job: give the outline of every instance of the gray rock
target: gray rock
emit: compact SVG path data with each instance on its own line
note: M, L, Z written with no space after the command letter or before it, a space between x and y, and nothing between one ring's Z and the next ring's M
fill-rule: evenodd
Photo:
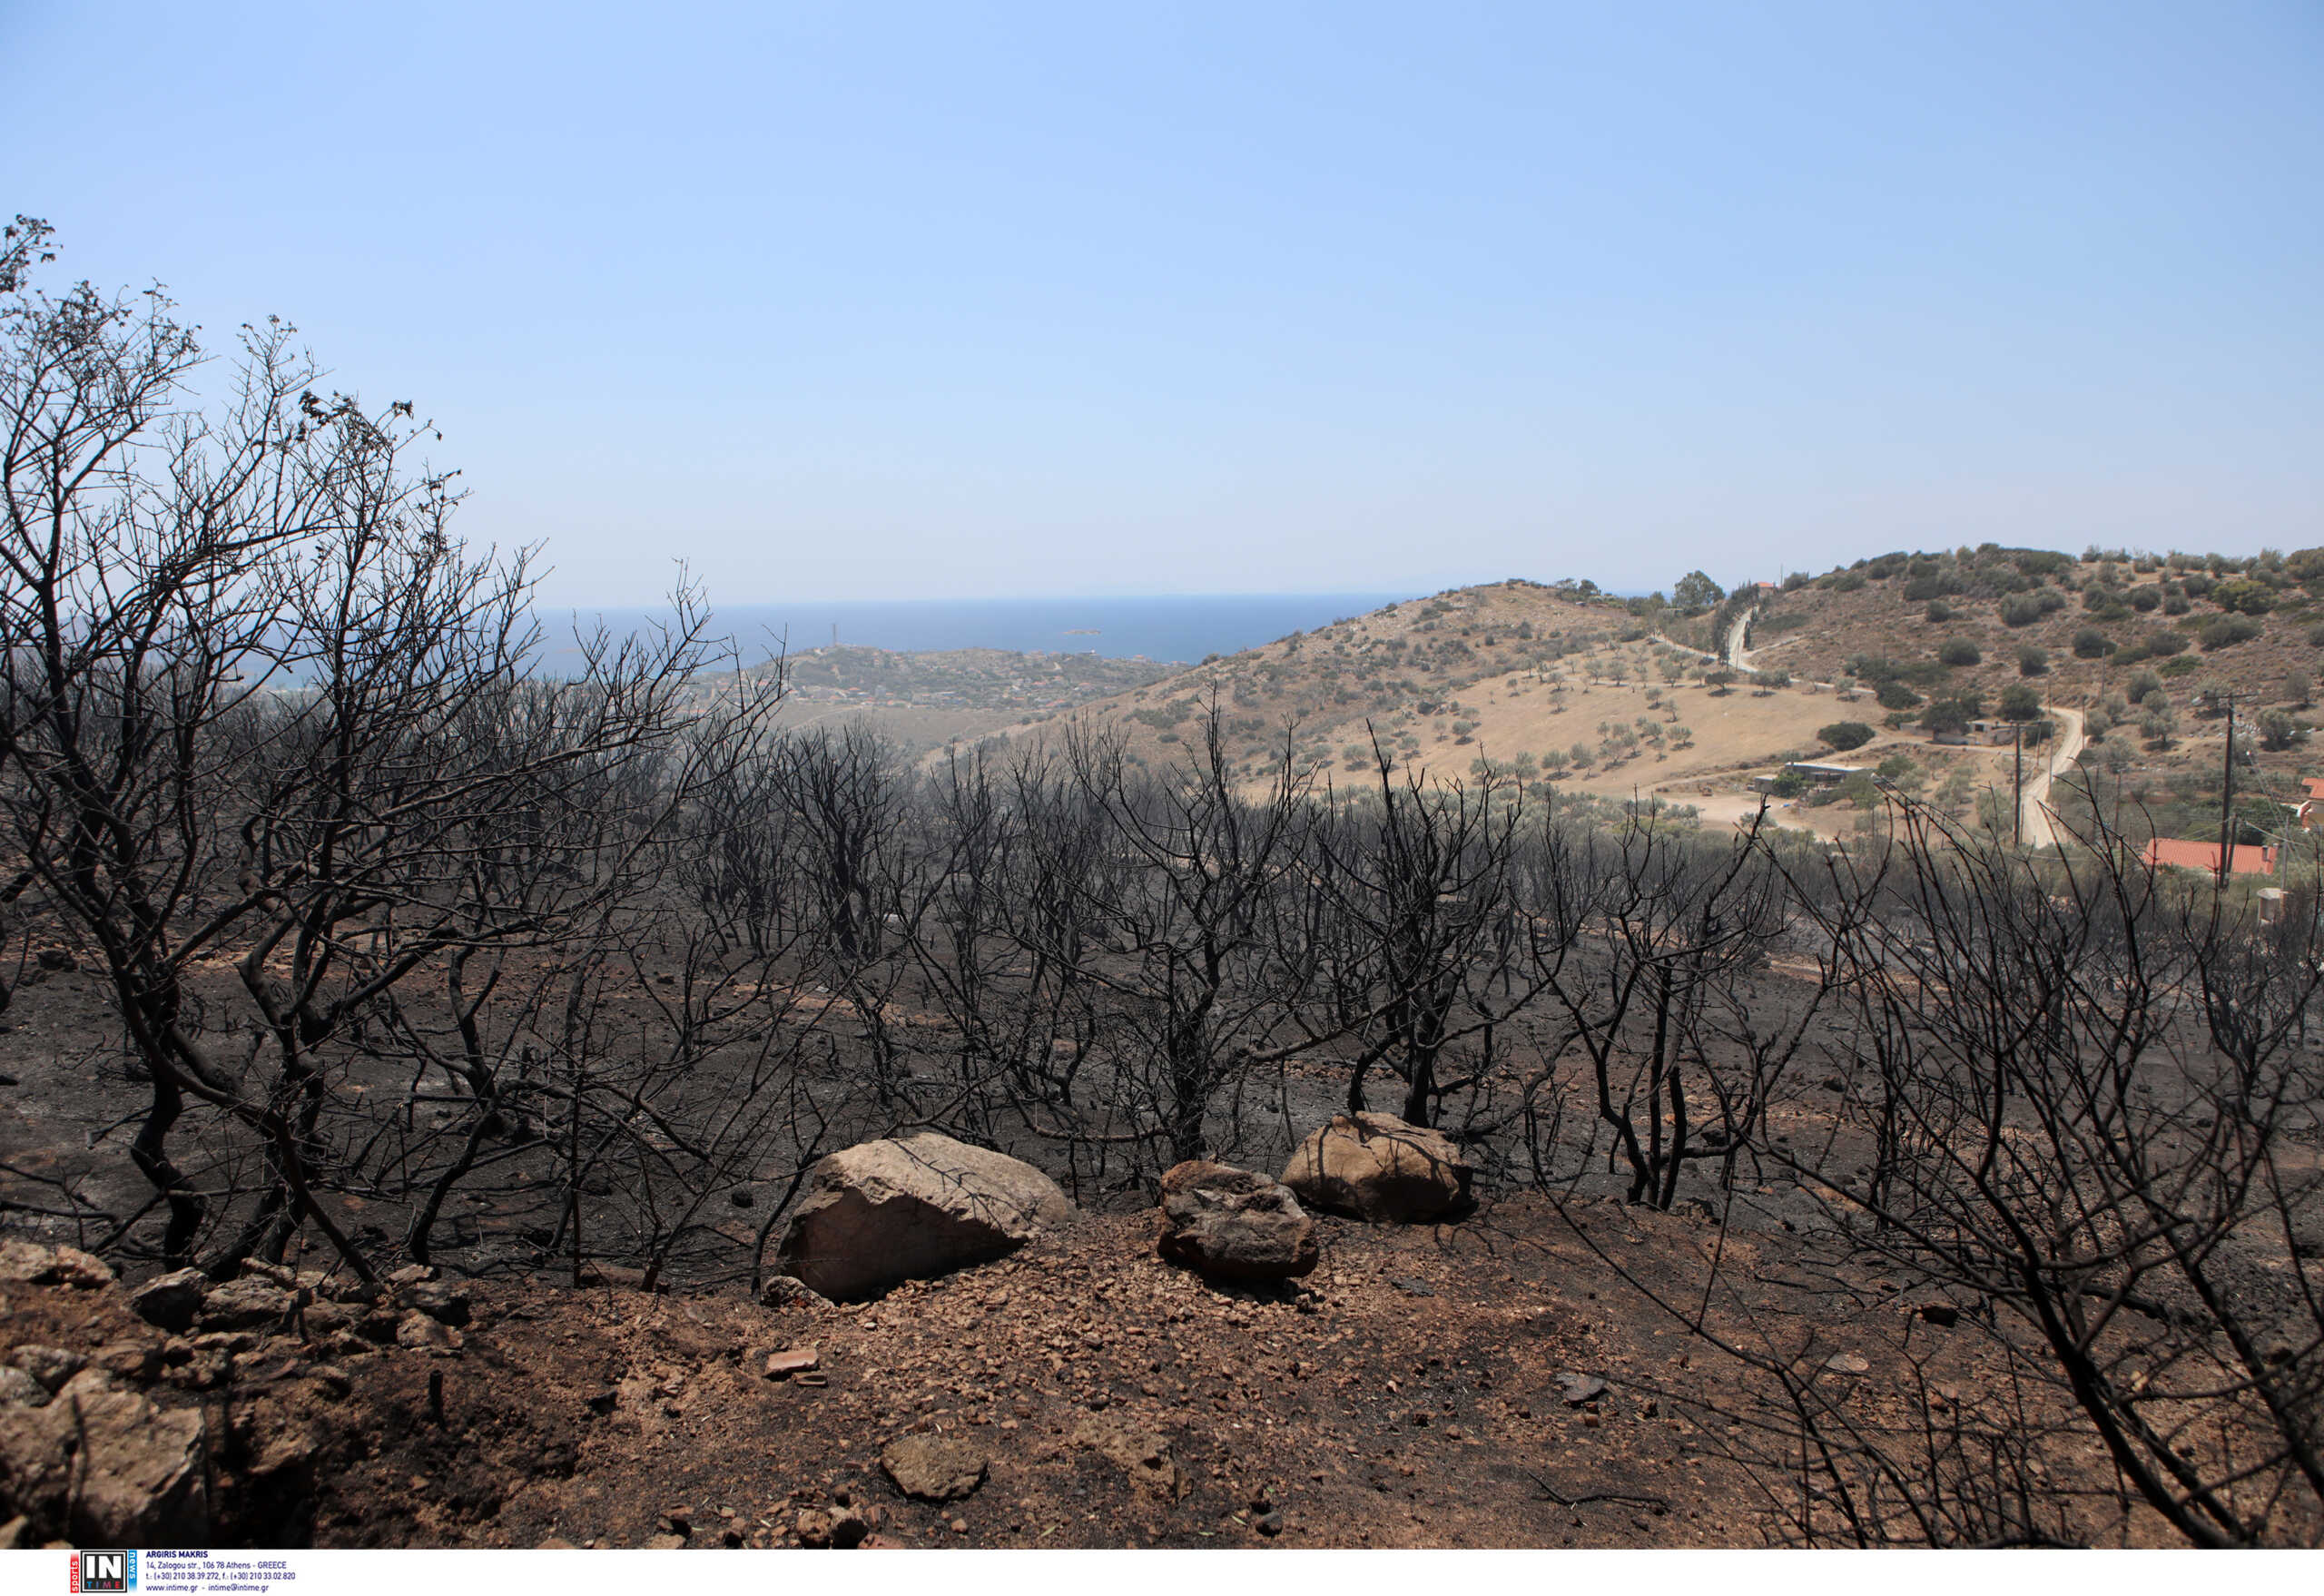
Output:
M973 1493L984 1481L990 1463L985 1452L969 1442L924 1434L909 1434L890 1444L881 1453L881 1466L901 1493L916 1499L940 1502L960 1499Z
M456 1327L467 1326L471 1317L470 1300L466 1291L447 1283L428 1281L403 1287L399 1295L409 1305L443 1324Z
M396 1326L395 1338L397 1345L407 1349L445 1354L457 1350L463 1345L463 1339L458 1331L424 1313L415 1310L405 1315Z
M113 1283L114 1276L111 1267L94 1256L67 1245L52 1246L13 1238L0 1242L0 1282L66 1286L80 1289L96 1289Z
M1163 1258L1224 1279L1275 1280L1301 1276L1312 1271L1320 1257L1313 1223L1289 1189L1267 1176L1204 1160L1177 1165L1165 1176L1157 1246Z
M53 1393L25 1370L13 1366L0 1367L0 1407L44 1407L50 1402Z
M1571 1406L1579 1406L1600 1398L1608 1389L1607 1382L1601 1377L1570 1371L1555 1377L1561 1387L1564 1402Z
M830 1306L829 1301L798 1279L787 1275L773 1275L763 1281L760 1293L761 1305L770 1308L797 1307L807 1308Z
M10 1423L0 1425L0 1494L15 1503L44 1540L61 1537L102 1545L200 1545L208 1540L203 1424L198 1411L161 1408L138 1393L118 1389L103 1372L90 1368L74 1376L45 1408L17 1411Z
M130 1306L148 1322L174 1334L182 1334L192 1327L212 1283L198 1270L188 1268L160 1276L135 1287L130 1294Z
M285 1322L294 1304L294 1295L260 1276L244 1276L212 1288L203 1299L198 1321L208 1331L229 1331L274 1327Z
M11 1357L15 1365L33 1377L50 1393L58 1392L90 1362L85 1355L60 1347L38 1345L25 1345L17 1347Z
M809 1177L805 1197L791 1220L779 1252L779 1269L829 1299L862 1301L909 1279L932 1277L956 1268L1007 1256L1044 1230L1062 1227L1073 1218L1073 1207L1055 1183L1029 1164L931 1132L862 1144L821 1159Z

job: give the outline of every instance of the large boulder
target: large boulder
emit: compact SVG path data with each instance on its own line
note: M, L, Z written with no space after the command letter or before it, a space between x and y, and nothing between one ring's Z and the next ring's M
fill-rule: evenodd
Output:
M209 1538L203 1424L198 1409L162 1409L135 1391L121 1388L102 1370L87 1369L74 1375L46 1406L15 1411L0 1427L0 1497L29 1518L44 1539L62 1537L87 1544L126 1546L202 1546Z
M1433 1128L1417 1128L1385 1113L1340 1114L1308 1137L1292 1155L1281 1179L1299 1198L1312 1207L1375 1223L1425 1222L1463 1211L1469 1205L1472 1169L1449 1138Z
M1073 1206L1054 1181L1027 1163L933 1133L869 1142L828 1156L815 1166L778 1252L778 1270L832 1300L864 1300L908 1279L923 1278L1009 1254L1043 1230L1060 1227L1073 1218Z
M1289 1189L1267 1175L1198 1159L1176 1166L1164 1176L1157 1246L1165 1259L1223 1279L1277 1280L1306 1275L1320 1257L1313 1224Z

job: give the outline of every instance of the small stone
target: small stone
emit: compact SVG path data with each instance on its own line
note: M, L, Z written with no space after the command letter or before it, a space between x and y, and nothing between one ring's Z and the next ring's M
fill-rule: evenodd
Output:
M83 1354L50 1345L26 1345L16 1347L12 1360L16 1367L29 1374L52 1394L61 1390L68 1381L88 1364L89 1359Z
M779 1380L814 1370L819 1366L819 1352L816 1346L809 1345L773 1352L766 1357L763 1372L767 1378Z
M320 1363L311 1366L307 1373L334 1396L343 1397L351 1392L352 1380L348 1371L335 1364Z
M761 1305L770 1308L829 1306L829 1301L795 1277L789 1276L773 1276L764 1281L760 1291Z
M36 1408L45 1406L53 1397L50 1390L25 1370L11 1365L0 1368L0 1407L25 1407Z
M204 1329L215 1331L233 1331L278 1326L286 1320L294 1305L294 1295L259 1276L245 1276L212 1287L203 1297L198 1320Z
M649 1537L646 1542L646 1550L672 1550L682 1549L686 1543L686 1538L678 1534L664 1532Z
M909 1434L890 1444L881 1453L881 1466L901 1493L922 1501L949 1502L970 1495L984 1482L990 1461L984 1453L971 1443L922 1434Z
M1868 1361L1860 1354L1854 1352L1842 1352L1834 1355L1826 1360L1824 1366L1827 1370L1838 1374L1856 1374L1867 1372L1870 1366Z
M728 1195L728 1200L733 1207L741 1209L747 1209L754 1206L756 1199L755 1194L749 1187L742 1187L732 1189Z
M795 1521L795 1532L803 1544L814 1548L832 1547L837 1543L835 1533L837 1523L832 1514L820 1509L810 1508L800 1511Z
M211 1282L200 1271L189 1268L166 1274L143 1283L129 1294L129 1306L142 1317L162 1329L180 1335L192 1326Z
M949 1528L954 1534L965 1534L970 1527L965 1520L956 1517L950 1522Z
M115 1276L110 1266L92 1255L69 1246L50 1246L16 1239L0 1240L0 1282L67 1286L75 1289L97 1289L113 1283Z
M559 1535L552 1534L537 1543L536 1550L552 1551L573 1550L576 1549L574 1542Z
M11 1551L36 1549L38 1543L28 1518L19 1514L0 1526L0 1550Z
M158 1377L163 1365L162 1345L150 1342L123 1341L112 1343L99 1348L93 1360L95 1364L125 1380L147 1382Z
M301 1319L310 1337L326 1339L340 1332L351 1330L359 1318L357 1309L348 1305L330 1300L316 1300L309 1303L301 1309Z
M400 1288L412 1286L436 1280L438 1270L432 1266L415 1263L399 1267L386 1277L387 1284L393 1287Z
M448 1284L432 1280L418 1283L403 1288L400 1295L410 1306L448 1325L460 1327L468 1325L471 1315L470 1300L466 1291Z
M1433 1297L1436 1294L1434 1288L1423 1280L1413 1277L1393 1279L1391 1284L1397 1289L1409 1296L1419 1297Z
M1578 1407L1596 1400L1604 1394L1608 1387L1602 1377L1569 1371L1555 1377L1561 1390L1566 1405Z
M423 1350L440 1355L458 1350L464 1343L459 1331L421 1312L414 1311L405 1315L396 1326L395 1340L399 1346L413 1350Z
M1273 1511L1262 1514L1254 1521L1253 1527L1262 1535L1272 1538L1280 1535L1284 1527L1284 1518L1281 1511Z

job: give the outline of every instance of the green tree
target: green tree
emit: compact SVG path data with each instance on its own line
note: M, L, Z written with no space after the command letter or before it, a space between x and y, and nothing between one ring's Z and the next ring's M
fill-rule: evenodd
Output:
M1720 604L1726 596L1725 590L1700 570L1694 570L1678 581L1672 590L1672 602L1681 609L1699 610L1707 609Z
M1933 734L1955 734L1966 731L1971 724L1980 717L1982 705L1978 695L1972 692L1946 696L1932 702L1922 717L1924 726Z

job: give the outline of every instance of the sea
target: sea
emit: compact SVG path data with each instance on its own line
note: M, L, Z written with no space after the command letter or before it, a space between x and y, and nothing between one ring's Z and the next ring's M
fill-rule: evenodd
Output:
M804 601L714 607L712 633L732 639L747 661L770 657L779 649L798 653L835 643L912 652L979 647L1017 652L1092 653L1109 657L1185 663L1249 648L1421 595L1397 592L1162 596L915 601ZM581 663L574 635L601 624L616 638L666 623L670 613L664 609L560 606L542 602L535 610L542 631L539 665L549 675L571 674Z

